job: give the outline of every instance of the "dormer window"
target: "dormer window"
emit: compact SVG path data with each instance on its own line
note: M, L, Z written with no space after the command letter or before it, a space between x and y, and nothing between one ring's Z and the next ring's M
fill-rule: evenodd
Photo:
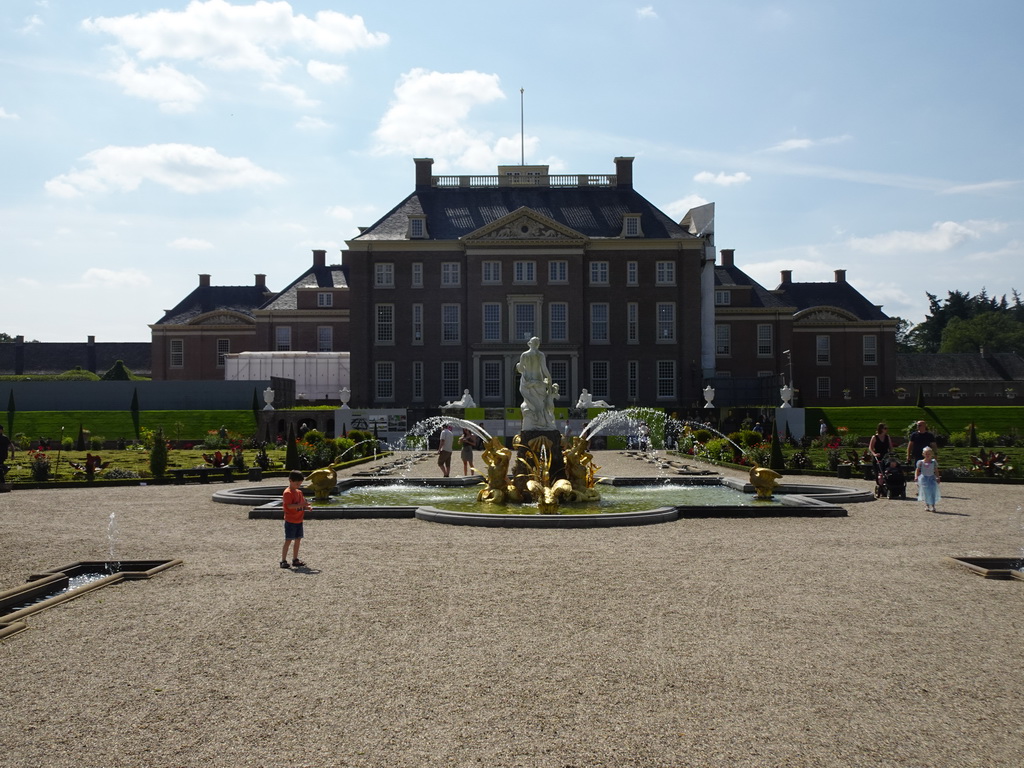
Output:
M642 237L643 233L641 227L641 214L625 214L623 220L622 237Z
M423 239L427 238L426 215L411 215L409 218L409 226L408 235L410 239Z

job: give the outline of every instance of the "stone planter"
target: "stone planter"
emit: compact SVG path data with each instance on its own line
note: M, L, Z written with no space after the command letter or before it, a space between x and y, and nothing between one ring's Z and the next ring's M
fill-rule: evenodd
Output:
M263 478L263 471L260 467L249 468L247 476L248 481L253 482L260 482Z

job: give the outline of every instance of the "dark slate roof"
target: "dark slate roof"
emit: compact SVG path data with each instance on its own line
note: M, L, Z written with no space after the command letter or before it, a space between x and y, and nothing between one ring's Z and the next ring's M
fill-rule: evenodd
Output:
M1024 359L1014 353L996 353L992 354L970 353L936 353L934 354L897 354L897 379L902 381L937 382L1024 382Z
M268 292L264 286L199 286L194 290L174 308L166 311L164 317L157 321L157 325L168 324L178 325L187 323L204 314L218 310L234 311L253 318L253 312L267 302Z
M863 321L876 321L889 319L878 306L874 305L850 284L844 281L835 282L792 282L780 284L774 292L786 305L797 306L797 312L817 307L835 307L846 311Z
M695 237L630 187L552 187L511 186L507 187L447 187L418 189L378 221L358 235L354 240L408 240L408 220L410 215L426 215L427 233L431 240L456 240L524 206L589 238L617 238L621 236L624 213L641 214L641 227L645 237L661 239L691 239Z
M133 374L149 377L151 370L151 342L97 342L91 345L85 342L12 342L0 344L0 374L8 375L19 374L26 375L59 374L78 367L101 375L111 368L118 360L122 361Z
M348 288L346 269L341 265L318 266L314 265L263 305L259 309L274 310L296 309L297 305L297 291L301 288Z
M779 308L792 306L775 294L765 288L736 266L715 266L714 271L714 281L716 287L749 287L751 296L750 307L761 308Z

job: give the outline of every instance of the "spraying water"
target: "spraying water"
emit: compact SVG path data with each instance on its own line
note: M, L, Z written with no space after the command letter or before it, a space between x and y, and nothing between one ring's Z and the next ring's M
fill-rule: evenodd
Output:
M108 567L112 573L120 571L120 562L117 553L119 538L119 533L116 512L112 511L109 516L107 528L108 548Z

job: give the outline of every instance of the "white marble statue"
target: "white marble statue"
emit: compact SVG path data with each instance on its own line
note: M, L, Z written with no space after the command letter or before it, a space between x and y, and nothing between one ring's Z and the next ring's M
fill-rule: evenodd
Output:
M603 408L610 409L615 407L602 400L593 400L592 396L587 389L583 388L581 391L576 407L577 409L596 408Z
M557 430L554 418L553 400L558 396L558 386L552 383L550 372L547 367L545 354L539 349L540 341L537 337L532 337L528 342L528 349L522 353L516 369L521 375L519 388L523 398L521 405L523 431Z
M449 401L444 405L440 407L444 409L451 408L473 408L477 406L467 387L464 391L461 399L454 401Z

